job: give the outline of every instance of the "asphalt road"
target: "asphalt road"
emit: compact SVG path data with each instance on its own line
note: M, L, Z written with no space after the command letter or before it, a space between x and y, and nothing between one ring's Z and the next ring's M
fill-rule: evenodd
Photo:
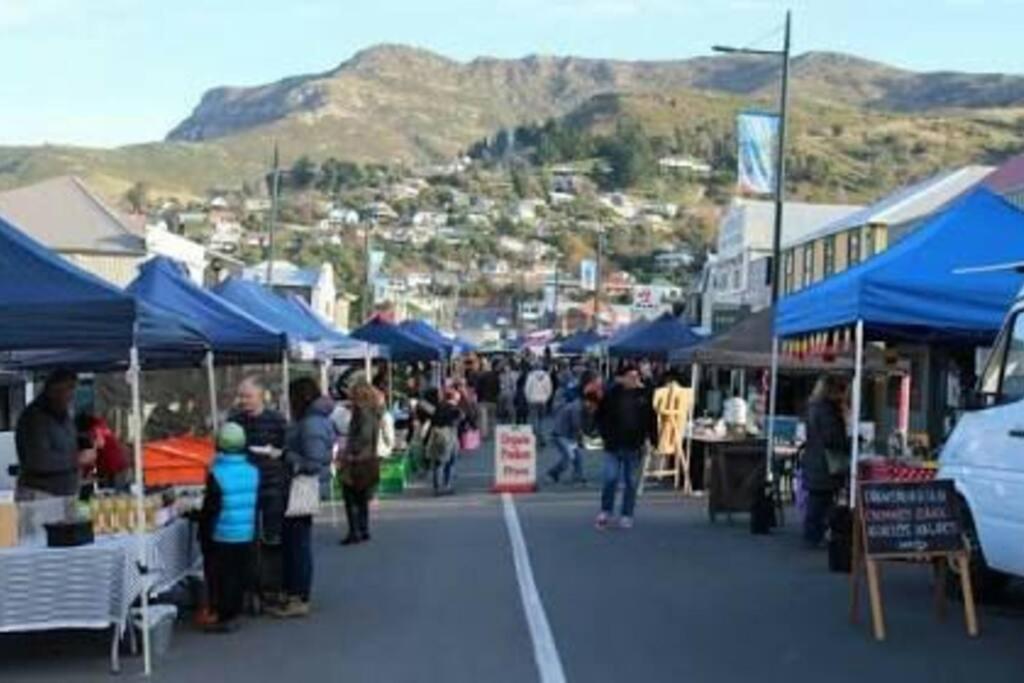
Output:
M1024 603L981 610L982 637L967 639L956 603L943 623L933 617L929 573L922 567L886 566L883 577L890 640L875 644L865 623L855 627L847 620L848 579L826 572L824 554L801 549L794 525L771 537L750 537L744 523L710 525L699 500L684 501L669 491L649 490L641 500L634 530L595 532L596 490L548 486L540 493L515 499L537 589L567 682L675 681L707 682L894 681L939 683L972 680L994 683L1020 680L1024 665ZM235 635L203 635L180 623L170 655L157 661L154 681L230 681L298 683L302 681L492 683L540 681L500 498L486 492L490 462L481 454L460 462L459 495L435 500L422 488L383 502L373 513L374 541L368 545L342 549L328 516L316 529L315 615L304 621L249 620ZM106 681L106 637L85 633L0 636L0 681ZM127 658L123 678L137 678L140 662ZM588 469L596 482L596 457Z

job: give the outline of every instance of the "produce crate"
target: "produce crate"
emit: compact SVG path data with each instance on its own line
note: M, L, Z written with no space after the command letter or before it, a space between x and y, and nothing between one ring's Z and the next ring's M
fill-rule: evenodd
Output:
M408 458L401 456L382 460L380 472L380 481L378 489L379 493L384 495L399 494L403 492L409 475L409 465Z

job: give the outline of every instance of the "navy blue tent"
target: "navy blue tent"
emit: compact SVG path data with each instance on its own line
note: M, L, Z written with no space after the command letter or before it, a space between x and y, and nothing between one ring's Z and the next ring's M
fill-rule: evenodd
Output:
M780 301L775 321L777 336L789 337L834 329L863 321L866 335L926 339L933 334L947 341L983 343L997 334L1007 310L1022 285L1021 276L1012 272L957 274L959 270L1002 262L1024 260L1024 213L983 187L971 192L925 222L922 226L878 255L842 273Z
M128 286L127 291L143 300L186 318L209 339L214 353L221 359L248 360L252 362L277 360L288 343L284 334L265 325L231 303L195 284L187 275L182 266L166 258L157 257L141 266L139 276Z
M399 328L429 344L441 347L449 357L474 350L473 346L467 342L446 336L425 321L419 320L406 320L399 324Z
M670 313L666 313L646 324L639 324L617 338L610 339L607 344L608 355L620 357L667 358L671 352L700 343L705 338L696 333L686 322Z
M593 330L582 330L574 333L561 342L558 347L559 353L567 355L581 355L586 353L588 349L603 342L605 338L597 332Z
M4 352L0 362L23 367L65 364L98 368L127 365L130 348L136 347L143 362L149 364L171 364L199 362L209 344L199 331L180 318L141 301L77 267L30 238L6 221L0 219L0 351Z
M323 343L331 345L335 350L335 357L339 350L346 350L361 357L368 352L371 357L377 357L386 355L386 350L356 339L333 328L326 322L300 297L296 295L285 297L285 302L314 327L319 330L321 335L320 339Z
M383 321L376 317L351 333L352 337L373 344L387 348L392 360L404 362L444 360L445 356L444 348L427 342L395 325Z

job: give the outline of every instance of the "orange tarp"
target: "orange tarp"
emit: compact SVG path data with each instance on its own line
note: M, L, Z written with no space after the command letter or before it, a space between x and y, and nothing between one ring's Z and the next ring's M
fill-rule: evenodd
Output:
M213 440L208 437L180 436L147 443L144 447L143 457L144 467L144 480L146 486L189 485L205 485L207 473L214 456Z

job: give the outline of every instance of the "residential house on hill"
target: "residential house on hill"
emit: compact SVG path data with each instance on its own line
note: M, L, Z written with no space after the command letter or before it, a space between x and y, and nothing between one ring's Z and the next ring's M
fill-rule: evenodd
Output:
M1002 195L1024 211L1024 153L1012 158L997 169L985 179L985 186Z
M298 295L325 319L339 324L337 312L339 301L335 283L333 268L330 263L324 263L318 268L303 268L285 260L273 260L270 286L273 290L284 295ZM263 261L244 270L242 276L247 279L267 285L267 262Z
M986 166L969 166L945 172L899 190L860 210L840 217L812 231L801 234L783 234L782 293L789 294L843 271L885 249L917 228L929 217L983 181L994 169Z

